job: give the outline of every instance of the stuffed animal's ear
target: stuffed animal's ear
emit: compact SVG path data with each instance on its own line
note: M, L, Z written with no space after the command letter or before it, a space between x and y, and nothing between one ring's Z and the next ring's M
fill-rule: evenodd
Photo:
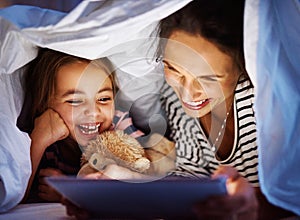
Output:
M175 160L176 158L175 143L170 141L166 138L159 134L155 133L153 134L152 134L145 146L146 147L145 149L146 157L151 161L151 165L149 170L149 174L154 175L163 176L167 175L168 172L175 169Z
M93 153L89 159L88 163L89 163L91 167L92 167L96 170L101 170L105 167L104 166L102 162L104 161L103 155L102 157L101 155L97 153Z
M139 172L144 173L150 168L150 161L149 159L145 157L142 157L138 159L134 162L133 166L134 166L133 168L134 170Z
M102 155L98 153L93 153L90 157L88 161L82 166L77 175L78 176L84 176L88 174L97 172L104 169L106 165L110 164L115 163L115 161L111 159L107 158L104 158L103 155Z

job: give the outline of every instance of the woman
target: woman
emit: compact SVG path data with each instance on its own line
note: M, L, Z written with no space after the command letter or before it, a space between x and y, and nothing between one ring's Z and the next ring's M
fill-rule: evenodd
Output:
M160 47L164 65L166 83L162 91L163 96L162 100L168 117L170 130L170 138L176 142L177 156L175 175L195 177L225 175L229 176L227 184L229 196L215 198L198 204L195 210L204 219L212 218L231 217L242 219L256 219L257 203L253 188L257 193L261 208L264 204L266 211L270 206L260 192L258 177L258 159L256 139L256 122L253 108L254 96L254 89L246 70L243 51L243 29L244 1L237 0L225 1L215 0L211 1L195 0L183 8L161 21L159 27ZM269 213L259 212L260 219L281 217L274 209Z
M160 22L160 33L165 75L167 83L162 90L164 105L169 121L171 131L170 135L177 145L177 173L181 175L202 176L209 176L221 164L233 166L254 185L258 187L257 168L257 155L255 117L254 118L253 103L254 99L253 87L244 66L242 25L243 1L235 1L230 7L226 7L225 2L206 3L199 1L194 1L186 7Z

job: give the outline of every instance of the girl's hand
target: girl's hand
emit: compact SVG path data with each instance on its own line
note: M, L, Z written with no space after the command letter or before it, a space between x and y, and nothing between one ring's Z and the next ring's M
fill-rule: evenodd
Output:
M83 176L83 178L92 179L107 179L126 180L147 180L154 179L154 177L152 177L136 172L130 170L124 167L120 166L119 166L116 164L108 164L103 171L100 171Z
M45 149L56 141L61 140L65 138L69 135L69 130L64 121L57 112L56 112L52 109L47 109L42 115L36 118L34 124L34 128L30 136L31 136L32 141L37 145L42 147Z
M130 170L126 168L119 166L115 164L110 164L108 165L107 165L102 173L102 179L115 179L119 180L126 179L133 179L142 178L142 174L137 173Z
M250 184L246 179L239 175L239 174L235 168L227 166L222 166L214 173L213 178L217 178L219 176L227 176L228 178L226 184L228 195L224 196L218 196L212 197L202 202L197 203L194 208L195 213L202 219L233 219L250 220L257 219L258 215L258 202L256 197L254 188Z
M66 207L67 215L70 216L75 216L76 219L80 220L84 220L91 219L91 215L85 210L75 205L67 199L63 197L61 201L62 204Z
M51 168L47 168L45 169L41 169L39 175L39 184L38 188L39 192L38 194L41 199L52 202L60 202L62 197L60 193L59 193L53 188L47 184L44 178L46 177L53 176L64 176L64 175L60 170Z

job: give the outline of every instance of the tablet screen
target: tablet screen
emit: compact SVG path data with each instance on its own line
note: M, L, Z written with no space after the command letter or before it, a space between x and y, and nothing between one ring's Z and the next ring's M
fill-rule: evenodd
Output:
M195 202L200 201L210 196L217 195L224 195L227 193L225 183L226 180L222 178L213 180L209 179L163 179L149 182L137 183L114 180L79 179L74 177L48 177L47 182L75 204L87 210L95 216L107 218L131 218L135 219L156 218L186 218L192 215L192 206Z

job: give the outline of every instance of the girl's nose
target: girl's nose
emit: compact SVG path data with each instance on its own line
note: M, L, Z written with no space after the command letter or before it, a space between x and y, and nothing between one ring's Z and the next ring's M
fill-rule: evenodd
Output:
M84 111L84 113L86 116L95 117L99 116L101 112L101 108L96 105L95 103L90 103L92 104L87 105Z

